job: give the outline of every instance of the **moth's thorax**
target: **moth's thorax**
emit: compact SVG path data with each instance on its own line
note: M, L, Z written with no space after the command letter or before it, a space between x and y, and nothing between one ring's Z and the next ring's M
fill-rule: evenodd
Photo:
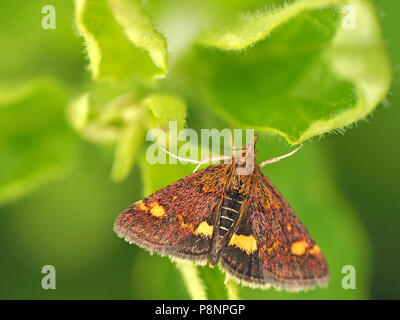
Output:
M248 198L258 176L259 168L255 162L255 153L253 148L250 154L244 150L240 156L235 158L232 163L227 169L227 174L228 178L221 204L216 214L217 218L214 226L213 241L209 262L212 267L217 263L226 247L231 240L246 210L246 203L248 203Z

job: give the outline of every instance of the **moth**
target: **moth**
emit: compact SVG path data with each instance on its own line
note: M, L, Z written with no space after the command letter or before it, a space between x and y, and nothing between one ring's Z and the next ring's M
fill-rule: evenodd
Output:
M329 280L329 271L327 263L320 249L284 198L270 180L261 173L260 167L255 161L257 136L242 148L239 156L232 156L231 162L213 164L170 185L133 204L118 216L114 225L114 230L118 236L151 252L167 255L176 260L189 260L201 265L218 266L227 273L227 277L251 287L268 288L272 286L278 290L297 291L327 285ZM242 169L251 165L251 173L241 174ZM263 163L275 162L295 152Z

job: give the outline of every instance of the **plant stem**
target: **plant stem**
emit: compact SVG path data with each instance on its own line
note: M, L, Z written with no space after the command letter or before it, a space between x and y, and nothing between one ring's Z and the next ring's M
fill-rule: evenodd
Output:
M177 267L181 273L187 289L192 300L207 300L206 290L200 277L197 268L193 264L189 263L181 262L183 263L177 263Z
M241 300L239 292L239 286L236 282L232 280L228 280L227 285L226 283L228 299L231 300Z

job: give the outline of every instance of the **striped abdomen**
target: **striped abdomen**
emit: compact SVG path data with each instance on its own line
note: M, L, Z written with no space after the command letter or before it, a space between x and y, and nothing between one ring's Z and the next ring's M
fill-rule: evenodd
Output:
M232 228L239 217L239 213L244 200L244 196L235 190L231 190L227 192L227 193L222 202L220 214L219 233L220 238L224 237L227 232Z

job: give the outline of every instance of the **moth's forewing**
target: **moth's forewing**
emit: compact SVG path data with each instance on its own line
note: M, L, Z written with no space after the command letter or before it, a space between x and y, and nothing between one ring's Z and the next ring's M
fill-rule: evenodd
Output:
M284 289L290 291L298 291L327 285L329 280L329 270L325 259L319 247L311 237L309 233L282 196L271 182L259 172L254 172L258 175L255 187L249 198L249 207L248 212L241 221L239 226L232 239L222 256L220 264L233 278L243 281L247 285L266 288L273 286L278 289Z
M192 260L198 263L206 263L209 253L215 217L215 208L223 192L223 188L218 181L222 181L224 176L224 164L218 164L207 167L172 184L133 204L118 216L113 227L116 233L130 243L133 243L150 251L170 256L175 258Z

